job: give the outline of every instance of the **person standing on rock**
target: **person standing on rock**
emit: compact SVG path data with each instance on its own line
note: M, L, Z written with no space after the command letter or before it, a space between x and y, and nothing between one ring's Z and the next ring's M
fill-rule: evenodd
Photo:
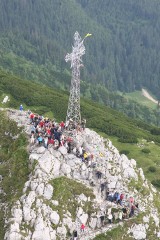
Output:
M81 228L81 232L84 232L85 228L85 226L82 222Z
M73 235L73 240L77 240L78 235L76 230L74 230Z
M110 225L112 222L113 217L111 211L108 215L108 220Z
M23 105L21 104L19 108L19 109L22 113L23 109Z

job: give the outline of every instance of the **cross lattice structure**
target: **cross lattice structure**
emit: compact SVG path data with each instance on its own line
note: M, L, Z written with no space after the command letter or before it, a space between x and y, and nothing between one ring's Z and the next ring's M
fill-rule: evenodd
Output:
M81 122L80 103L80 67L82 67L83 66L82 61L82 57L85 53L84 38L82 41L82 39L77 31L76 31L74 35L74 44L72 47L72 53L66 55L65 60L66 62L71 61L72 76L71 80L70 95L69 99L67 112L66 121L68 121L72 119L75 125L80 124Z

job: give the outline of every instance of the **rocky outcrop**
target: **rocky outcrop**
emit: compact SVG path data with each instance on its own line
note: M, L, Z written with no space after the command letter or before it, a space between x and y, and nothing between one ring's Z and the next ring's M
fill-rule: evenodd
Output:
M42 146L32 145L29 146L30 155L29 160L30 167L33 169L24 187L22 196L14 205L11 211L11 218L6 219L7 229L5 236L5 240L42 240L69 239L67 234L72 234L75 229L78 231L79 239L84 239L84 235L80 232L80 224L88 225L86 235L93 239L96 234L109 230L117 225L104 226L100 218L103 215L109 215L113 208L118 209L118 205L112 202L106 201L106 193L100 189L100 185L105 182L109 191L117 191L125 194L126 198L132 196L139 205L139 211L142 213L148 212L148 217L143 218L142 224L133 224L128 230L127 234L135 239L146 239L147 233L149 226L150 218L156 227L155 235L158 236L159 228L159 217L158 212L154 206L154 195L156 191L147 181L144 176L142 169L136 168L136 161L133 159L129 160L126 155L120 155L117 149L113 146L111 141L105 140L95 132L85 128L83 132L73 136L78 148L83 145L87 152L91 153L93 157L91 164L87 165L73 153L68 154L66 148L63 146L56 150L51 147L47 149ZM96 199L92 200L93 205L92 214L85 208L85 204L91 203L91 199L82 192L76 197L77 205L75 217L66 209L62 212L63 206L59 206L59 201L54 198L54 186L50 181L63 176L82 183L90 189L92 189ZM14 114L9 111L9 116L16 121L19 126L24 126L24 130L28 135L30 132L30 127L27 112L14 111ZM142 194L138 192L135 186L138 182L142 182L143 186L150 194L144 197ZM98 179L96 173L98 171L102 173L101 178ZM131 186L134 180L135 185Z

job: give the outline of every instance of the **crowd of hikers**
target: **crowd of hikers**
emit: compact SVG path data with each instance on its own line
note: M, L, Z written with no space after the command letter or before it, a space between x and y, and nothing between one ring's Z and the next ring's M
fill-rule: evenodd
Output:
M51 145L54 149L58 149L61 145L66 147L68 153L73 153L78 157L86 164L88 168L93 168L95 173L95 177L97 178L97 182L99 182L99 187L101 195L105 200L116 204L116 207L109 208L105 211L99 216L103 227L105 223L106 224L117 223L118 221L122 221L123 219L127 219L139 213L138 203L135 203L133 196L128 196L123 193L119 193L118 191L110 191L107 186L109 184L106 182L101 182L102 178L102 172L97 169L96 163L94 163L93 158L94 158L93 154L89 153L82 147L76 147L74 143L74 139L73 135L81 133L85 130L86 121L87 120L83 119L81 125L75 125L72 119L65 123L63 121L59 123L55 122L55 121L45 117L35 114L28 110L28 113L30 121L30 142L32 145L35 144L47 148ZM77 229L73 233L73 239L76 240L78 239ZM81 232L85 232L86 226L82 223L80 228ZM90 186L95 186L94 181L90 181ZM24 106L20 105L20 111L23 111L23 107Z

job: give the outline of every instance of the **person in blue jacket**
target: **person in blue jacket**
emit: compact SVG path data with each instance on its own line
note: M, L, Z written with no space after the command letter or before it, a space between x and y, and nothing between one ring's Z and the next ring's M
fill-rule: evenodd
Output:
M19 110L22 111L23 111L23 105L21 103Z

